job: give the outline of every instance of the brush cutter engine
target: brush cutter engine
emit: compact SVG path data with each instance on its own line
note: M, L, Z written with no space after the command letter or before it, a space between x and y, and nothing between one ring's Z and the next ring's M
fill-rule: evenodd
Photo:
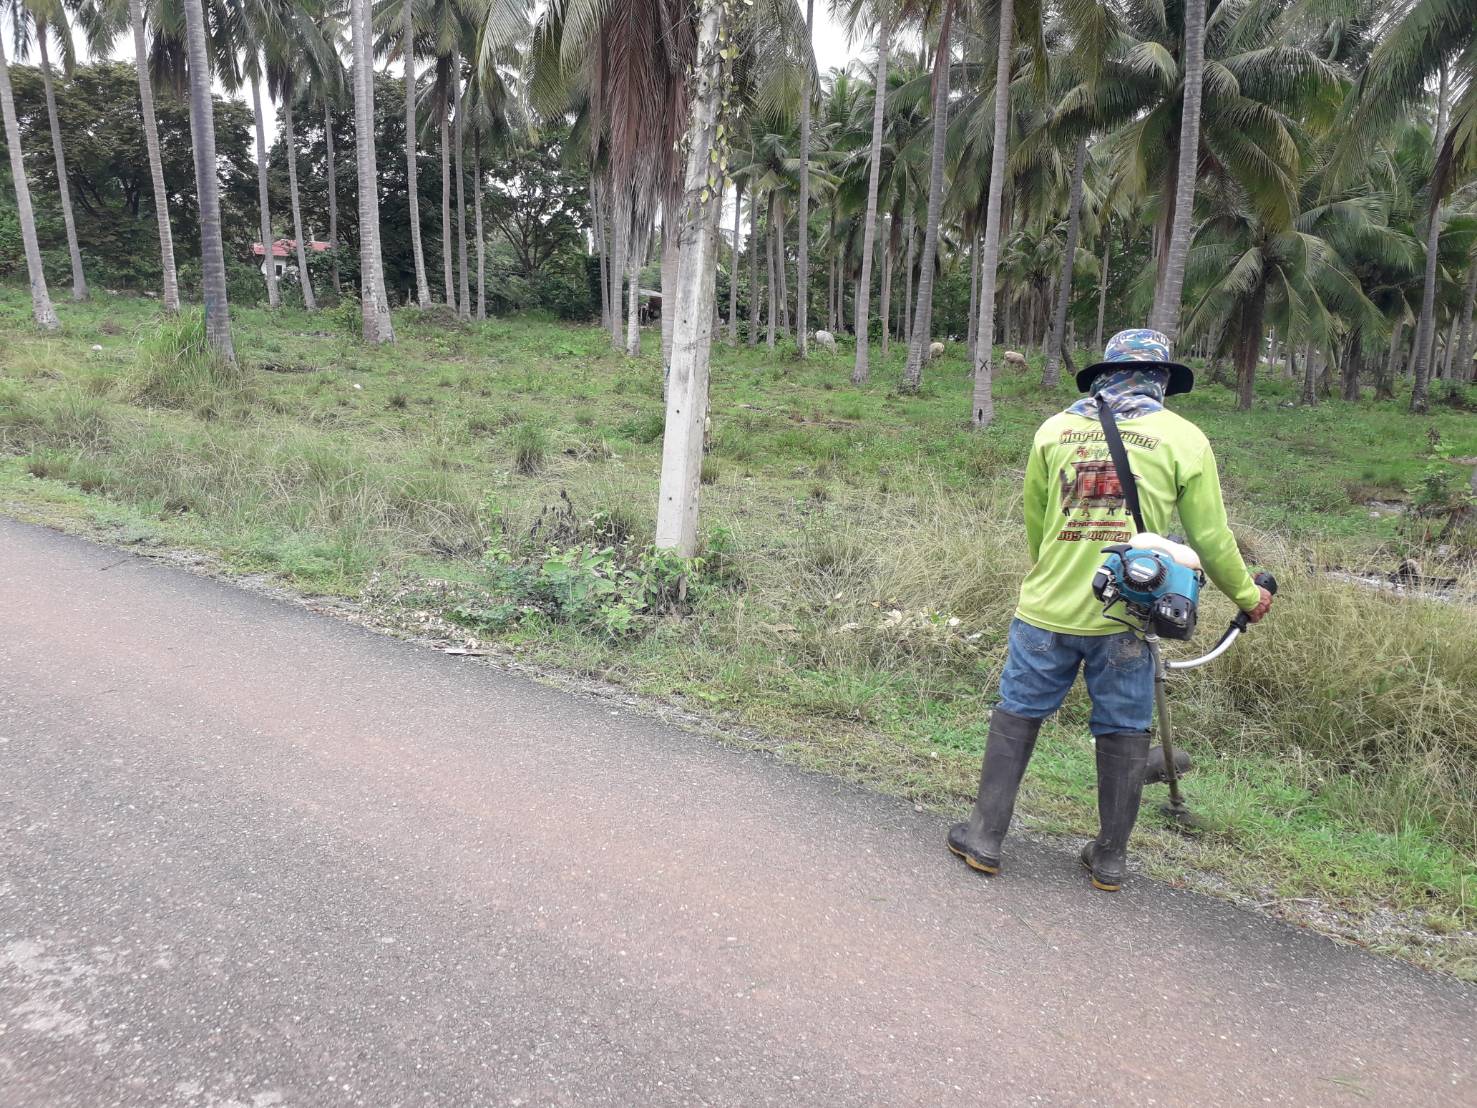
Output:
M1184 564L1169 550L1134 544L1117 544L1103 549L1108 557L1095 575L1092 584L1093 595L1103 603L1105 613L1116 604L1123 603L1129 615L1140 621L1145 629L1153 631L1164 639L1187 640L1193 635L1197 621L1199 594L1206 578L1199 568ZM1173 545L1159 540L1164 547Z

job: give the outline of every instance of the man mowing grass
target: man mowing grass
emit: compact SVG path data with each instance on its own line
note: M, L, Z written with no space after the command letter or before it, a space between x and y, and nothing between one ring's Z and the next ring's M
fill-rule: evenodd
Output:
M1135 536L1100 415L1104 405L1120 430L1147 531L1163 535L1176 511L1206 575L1256 623L1270 610L1273 595L1253 581L1228 526L1215 460L1205 435L1190 422L1164 409L1164 397L1191 391L1193 371L1170 360L1168 339L1157 331L1131 328L1112 336L1102 361L1077 373L1078 388L1088 395L1045 422L1036 434L1027 466L1024 494L1026 533L1033 564L1023 583L996 706L991 718L977 799L969 819L950 828L948 848L978 872L996 874L1017 793L1043 721L1060 707L1081 669L1093 705L1089 723L1096 749L1100 832L1081 852L1095 888L1116 892L1124 880L1128 842L1137 817L1149 754L1154 674L1149 649L1138 635L1107 614L1091 588L1106 545L1129 542Z

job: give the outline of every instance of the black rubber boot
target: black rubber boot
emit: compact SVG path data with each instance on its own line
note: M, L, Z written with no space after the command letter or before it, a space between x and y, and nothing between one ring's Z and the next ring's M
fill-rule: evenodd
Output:
M1146 784L1166 783L1169 779L1165 762L1163 747L1155 746L1148 751L1144 780ZM1174 762L1177 777L1182 777L1192 769L1192 761L1188 753L1181 748L1175 747Z
M1008 830L1018 790L1035 745L1042 721L1018 716L997 708L992 713L977 798L969 819L952 827L947 837L948 849L975 870L989 874L1000 872L1001 845Z
M1084 846L1080 859L1090 869L1093 886L1104 891L1117 891L1122 885L1126 870L1127 845L1137 818L1144 781L1150 739L1149 732L1128 732L1099 736L1096 740L1100 829L1098 837Z

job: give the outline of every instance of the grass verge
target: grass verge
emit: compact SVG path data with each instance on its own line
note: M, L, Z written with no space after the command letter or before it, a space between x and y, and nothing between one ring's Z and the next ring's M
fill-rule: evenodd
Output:
M963 429L968 387L961 358L946 354L919 395L895 392L895 359L878 365L873 386L851 387L845 351L809 361L719 347L704 515L706 548L690 594L674 603L669 566L646 556L662 432L658 360L612 355L598 330L519 321L463 326L401 314L395 351L369 351L300 311L238 313L241 373L204 361L188 324L160 324L151 304L108 297L64 307L63 337L31 333L17 292L0 289L0 496L16 510L72 518L117 539L209 550L229 570L271 574L297 590L355 597L384 623L492 645L531 664L598 678L757 731L794 761L954 812L971 792L1023 557L1017 493L1029 433L1067 394L1042 394L1034 372L1001 380L999 423L983 436ZM1391 403L1284 408L1290 387L1272 380L1253 413L1235 413L1228 392L1207 387L1179 407L1216 441L1247 554L1276 570L1286 586L1274 617L1218 665L1175 680L1177 725L1200 766L1186 787L1209 830L1188 841L1146 818L1137 843L1148 870L1466 977L1477 977L1477 626L1472 607L1359 589L1326 574L1328 567L1392 566L1407 555L1474 590L1467 524L1432 510L1466 475L1455 459L1477 454L1477 417L1454 402L1418 419ZM1020 809L1043 833L1085 835L1093 830L1092 759L1079 692L1044 737ZM1230 614L1212 600L1207 629Z

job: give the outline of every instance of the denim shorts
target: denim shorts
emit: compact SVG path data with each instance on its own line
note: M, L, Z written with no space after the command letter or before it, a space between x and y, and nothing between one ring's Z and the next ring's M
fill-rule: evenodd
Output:
M1042 719L1059 710L1081 667L1092 704L1089 726L1093 735L1148 731L1153 720L1153 666L1148 647L1131 632L1099 636L1079 636L1050 632L1015 618L1009 631L1009 652L1001 680L999 706L1007 712L1027 719Z

